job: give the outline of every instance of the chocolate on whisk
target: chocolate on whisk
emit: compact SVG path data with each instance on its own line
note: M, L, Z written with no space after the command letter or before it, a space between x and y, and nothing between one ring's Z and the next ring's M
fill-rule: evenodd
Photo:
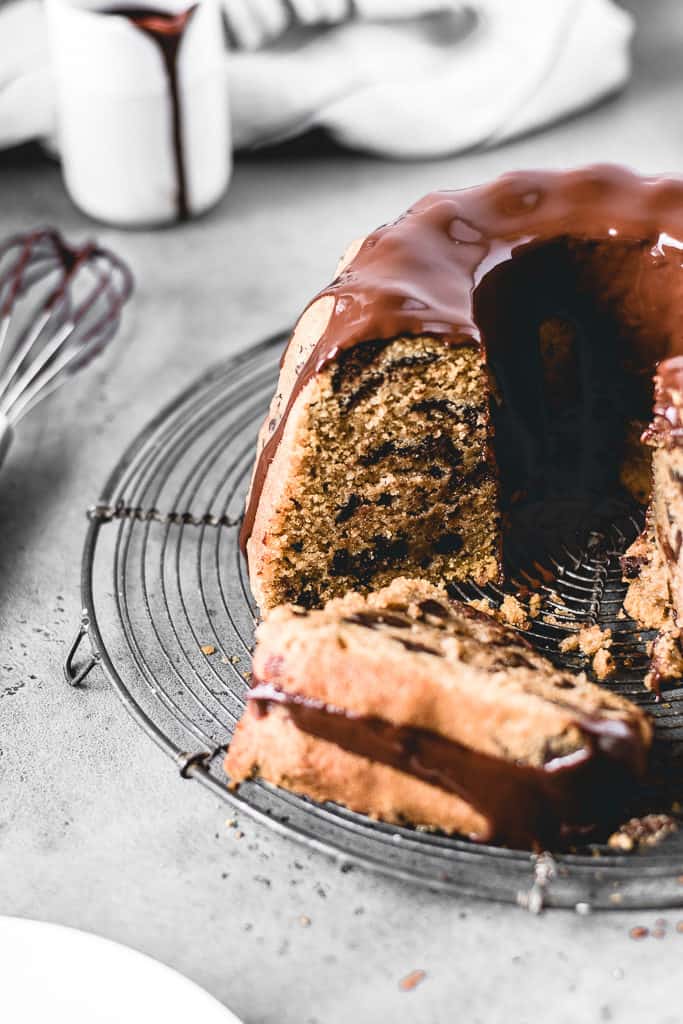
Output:
M133 291L133 276L126 264L112 252L89 240L79 246L70 245L54 228L40 228L26 234L13 236L0 245L0 459L7 449L13 427L39 402L100 353L119 328L122 308Z

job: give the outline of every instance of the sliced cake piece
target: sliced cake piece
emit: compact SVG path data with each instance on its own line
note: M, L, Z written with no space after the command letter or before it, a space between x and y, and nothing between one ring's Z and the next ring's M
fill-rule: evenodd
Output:
M255 775L319 801L331 800L376 818L464 834L481 841L496 841L526 848L553 843L564 832L616 819L635 781L644 771L651 739L650 720L630 702L580 678L558 670L513 631L424 581L401 579L367 597L355 594L330 601L324 609L311 611L293 606L277 607L258 628L249 701L225 760L233 785Z

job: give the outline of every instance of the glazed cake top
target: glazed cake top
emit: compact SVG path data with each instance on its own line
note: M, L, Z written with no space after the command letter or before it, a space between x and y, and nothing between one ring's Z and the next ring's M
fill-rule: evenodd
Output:
M495 339L482 330L482 309L477 310L476 292L487 275L528 251L562 240L587 264L587 275L624 328L634 336L630 344L639 370L651 376L659 362L683 355L683 178L642 177L622 167L598 165L571 171L514 172L477 188L431 192L395 221L369 234L350 263L309 305L328 295L335 301L329 323L300 370L280 421L259 455L241 535L243 548L250 535L265 478L281 438L289 410L308 381L344 351L364 341L426 335L443 338L445 344L479 346L484 358ZM667 423L667 393L683 381L683 359L674 358L658 367L667 387L661 389L656 418ZM496 304L496 289L487 290L485 302ZM533 279L520 281L524 288L533 288Z

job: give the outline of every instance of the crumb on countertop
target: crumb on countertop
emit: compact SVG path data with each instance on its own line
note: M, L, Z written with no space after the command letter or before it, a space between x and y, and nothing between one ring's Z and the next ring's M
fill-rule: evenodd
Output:
M412 971L399 981L399 988L405 992L415 989L426 977L426 971L417 969Z
M206 644L201 646L201 650L204 655L209 656L213 655L216 650L215 646L211 644Z

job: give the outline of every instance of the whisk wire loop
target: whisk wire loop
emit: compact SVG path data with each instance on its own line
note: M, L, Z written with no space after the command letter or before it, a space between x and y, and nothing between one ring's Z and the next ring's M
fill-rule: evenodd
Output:
M126 264L111 252L90 241L80 246L69 245L55 229L41 228L28 234L13 236L0 245L0 423L10 428L67 379L99 354L118 329L122 308L132 292L133 278Z

